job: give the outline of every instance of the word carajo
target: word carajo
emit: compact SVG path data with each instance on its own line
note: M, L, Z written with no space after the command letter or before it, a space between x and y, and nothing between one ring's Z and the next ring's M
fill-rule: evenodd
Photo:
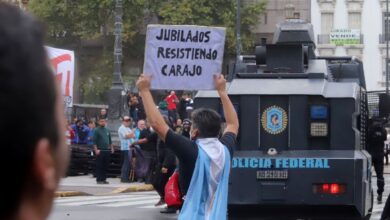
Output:
M190 30L189 29L187 33L183 30L181 30L161 29L160 34L155 38L158 40L170 41L183 42L193 42L198 43L196 42L204 43L208 43L210 40L210 35L211 31L207 31L203 32L204 31L195 31L194 33Z
M185 65L164 65L161 70L162 75L167 76L200 76L202 73L202 67L197 65L191 65L193 66Z

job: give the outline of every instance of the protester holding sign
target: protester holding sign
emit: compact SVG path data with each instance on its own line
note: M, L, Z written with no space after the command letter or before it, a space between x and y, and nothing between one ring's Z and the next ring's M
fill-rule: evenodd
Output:
M137 82L137 86L144 101L144 107L148 118L151 125L160 137L175 154L179 158L180 186L182 192L186 197L178 219L192 220L207 219L226 219L227 211L228 183L230 168L230 162L233 155L233 149L236 143L236 138L238 131L239 124L237 116L233 106L226 92L226 81L222 75L214 76L214 85L221 99L226 120L226 128L220 140L218 139L221 129L221 119L219 114L213 110L209 109L198 109L193 112L192 117L193 123L191 127L191 137L192 141L170 130L159 111L155 108L155 104L150 91L151 77L147 76L141 75Z
M211 73L218 73L222 71L225 36L225 28L182 25L148 25L147 31L145 55L144 69L144 73L150 75L154 76L151 84L151 88L165 90L213 90L213 77Z

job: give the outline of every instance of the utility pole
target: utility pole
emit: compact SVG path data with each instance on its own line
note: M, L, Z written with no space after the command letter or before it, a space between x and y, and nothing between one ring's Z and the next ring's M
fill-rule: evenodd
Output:
M108 95L109 110L108 113L109 119L115 120L118 119L121 115L123 107L122 104L122 93L123 89L122 74L121 75L122 67L121 69L122 61L122 37L123 23L122 19L123 13L123 0L116 0L115 13L114 12L115 29L114 33L115 37L114 52L114 68L112 84L111 88Z
M386 50L386 59L385 63L386 65L385 69L386 73L386 93L388 96L389 92L389 32L389 0L386 0L386 9L385 26L385 32Z

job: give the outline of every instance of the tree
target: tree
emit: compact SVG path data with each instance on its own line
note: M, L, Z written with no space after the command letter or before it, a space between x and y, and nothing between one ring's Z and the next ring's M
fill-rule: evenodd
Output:
M30 0L28 9L45 23L49 37L46 42L51 46L66 48L75 50L79 61L79 80L75 84L75 88L79 88L83 96L83 102L100 103L104 102L104 95L111 85L113 66L113 48L114 40L113 36L114 26L114 20L115 0ZM236 0L169 0L165 1L157 0L123 0L123 41L124 63L129 58L143 59L145 40L145 24L148 23L147 19L152 17L160 23L167 24L187 24L211 26L221 26L227 28L226 37L226 50L225 54L230 55L235 54L235 48ZM253 47L254 37L249 28L257 23L259 16L265 8L265 1L254 4L246 5L242 8L241 27L241 35L243 51ZM100 42L99 49L86 49L81 42Z
M79 88L82 94L84 102L95 103L100 103L104 102L104 95L111 85L113 68L112 55L114 39L113 37L114 25L114 20L115 0L31 0L28 6L30 11L42 20L46 27L48 35L47 43L56 47L61 47L76 50L76 54L79 61L79 79L75 84L75 88ZM123 42L125 46L137 45L141 38L141 34L139 30L143 27L145 0L123 0ZM94 49L87 51L80 42L88 42L96 41L101 46L101 50ZM138 47L138 51L131 50L132 54L139 54L143 49ZM95 53L91 55L91 50Z
M162 23L167 24L182 24L226 27L226 52L229 54L235 54L236 42L235 26L236 24L236 0L215 0L211 1L205 0L178 0L174 1L165 1L158 10L157 13ZM254 4L246 4L245 6L241 6L241 35L243 50L246 51L253 48L254 41L254 37L250 30L252 25L254 25L259 22L259 17L265 9L266 4L265 0Z

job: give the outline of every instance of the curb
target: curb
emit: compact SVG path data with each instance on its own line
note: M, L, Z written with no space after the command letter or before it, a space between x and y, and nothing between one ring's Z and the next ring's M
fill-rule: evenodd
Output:
M135 186L125 187L121 187L116 189L111 192L111 194L117 194L122 193L135 192L150 191L154 190L154 187L150 184L147 184L143 185Z
M133 192L153 191L154 189L154 187L150 184L144 184L146 185L131 186L127 187L123 187L117 188L112 191L108 193L98 194L96 195L108 195L124 193ZM62 197L83 196L85 196L92 195L87 193L79 191L59 191L55 192L55 198Z
M83 196L90 195L84 192L76 191L58 191L56 192L55 193L55 197L64 197L79 196Z

